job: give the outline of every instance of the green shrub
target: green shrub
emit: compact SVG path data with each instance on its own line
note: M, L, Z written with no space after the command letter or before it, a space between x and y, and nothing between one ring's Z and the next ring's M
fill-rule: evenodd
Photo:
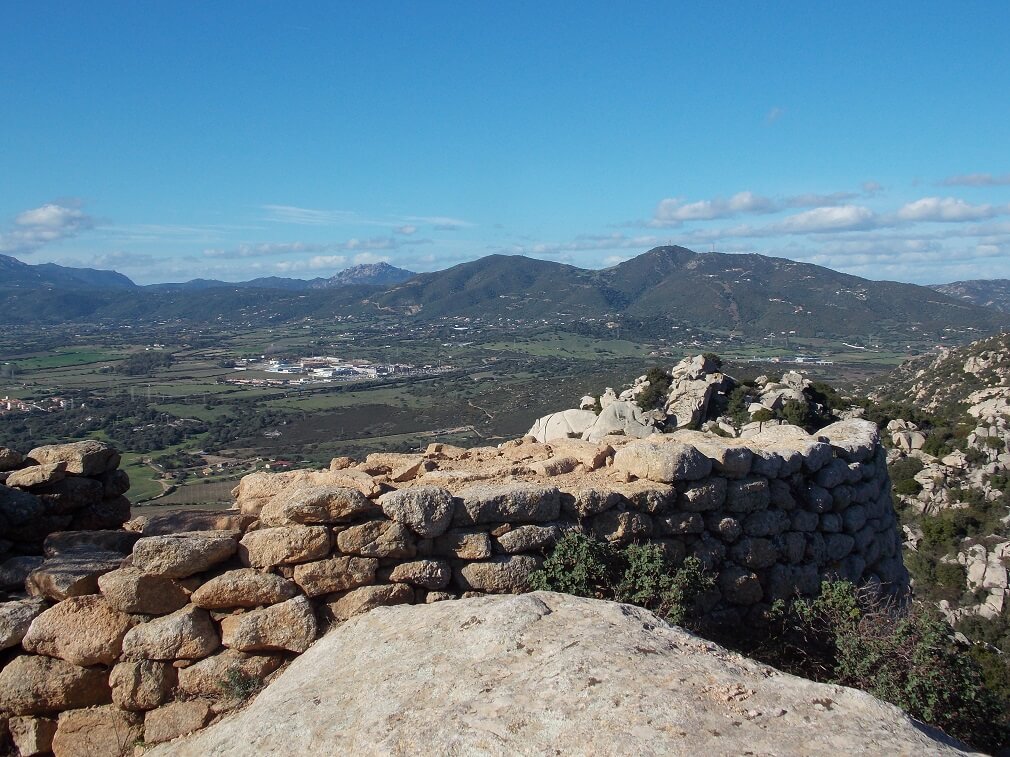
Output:
M530 585L533 590L544 590L561 592L578 596L598 598L609 598L617 579L616 563L617 557L615 550L608 543L591 539L574 532L569 532L558 541L549 557L545 561L542 568L531 576Z
M909 496L914 496L919 494L923 488L921 484L916 480L912 478L901 480L893 484L893 491L898 494Z
M912 478L922 470L924 466L920 459L913 457L906 457L896 461L888 466L889 474L893 482Z
M974 466L984 465L988 460L988 456L983 452L973 447L968 449L965 453L966 460L969 465Z
M703 353L703 358L704 358L712 363L715 371L721 371L723 366L723 361L721 357L717 354L712 352L707 352Z
M985 438L985 445L990 448L995 450L1002 451L1005 449L1005 443L1001 438L989 436Z
M687 557L679 567L672 564L659 544L632 544L622 549L576 532L569 532L558 541L542 568L531 576L530 585L532 589L564 592L574 595L625 602L646 608L672 623L683 625L696 619L697 599L714 586L714 579L704 571L700 561L693 557Z
M761 422L766 422L774 419L775 417L774 413L770 410L766 408L757 411L750 416L750 421Z
M989 477L988 483L991 487L1006 494L1010 488L1010 476L1002 474L994 474Z
M943 590L942 597L951 601L959 597L965 589L967 576L965 567L957 563L941 562L936 565L935 572L935 579L937 586Z
M726 414L730 416L735 426L739 428L747 423L752 419L747 410L753 389L743 384L732 389L727 398Z
M805 391L808 397L813 401L823 405L830 413L844 408L847 403L832 386L825 382L821 381L814 381Z
M877 595L841 581L822 583L821 594L816 600L794 602L786 614L788 627L807 649L820 656L820 668L829 670L827 681L865 690L904 709L911 716L937 727L980 748L995 748L1005 743L1008 732L1003 703L998 695L986 688L983 673L975 659L952 639L952 629L931 609L921 604L901 605L887 602Z
M653 367L646 373L646 380L650 383L636 398L637 404L644 410L649 410L658 406L661 402L665 402L666 397L672 383L672 377L660 367Z
M814 418L809 406L807 402L798 400L789 400L784 403L781 411L781 415L784 420L790 424L805 428L811 425Z
M222 691L227 698L242 700L247 699L257 692L262 685L261 681L255 677L244 672L238 668L234 667L228 669L223 680L219 684Z
M954 451L954 447L950 442L953 438L953 432L946 428L935 428L927 437L921 449L925 453L940 458L944 457L950 454Z

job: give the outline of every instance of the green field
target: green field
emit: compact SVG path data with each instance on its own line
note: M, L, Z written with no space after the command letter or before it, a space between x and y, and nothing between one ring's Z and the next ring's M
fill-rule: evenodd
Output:
M184 482L160 481L161 473L141 460L206 451L242 462L263 459L308 460L323 465L334 455L360 456L379 449L411 450L438 441L470 445L493 443L523 434L540 414L574 405L583 394L600 394L607 385L619 389L654 365L673 365L682 355L711 350L735 361L742 377L789 369L790 364L765 362L801 353L835 361L833 366L800 366L814 377L840 383L864 381L899 362L906 354L897 344L863 351L819 339L745 343L732 333L672 332L662 339L636 341L607 332L602 339L544 325L526 328L478 327L459 334L448 325L393 326L380 320L373 323L339 323L239 331L118 330L83 341L72 340L51 350L0 356L18 365L0 392L27 399L69 395L76 398L76 422L91 428L87 436L108 438L124 451L124 466L133 481L130 496L136 502L160 495L169 483L179 488L165 500L180 504L219 498L198 469L187 471ZM283 378L278 374L234 370L232 361L266 354L290 357L331 354L347 359L453 366L451 374L288 386L248 386L223 383L227 378ZM174 362L143 375L123 375L107 368L153 344L162 345ZM77 431L71 420L60 415L63 438ZM0 419L0 428L17 429L16 419ZM19 430L22 446L36 442ZM133 449L131 439L144 446Z

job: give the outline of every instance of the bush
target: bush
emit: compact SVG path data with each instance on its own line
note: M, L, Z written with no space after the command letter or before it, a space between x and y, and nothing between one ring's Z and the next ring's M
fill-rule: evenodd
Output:
M766 408L762 408L750 416L751 421L760 422L766 422L774 419L775 417L774 413L770 410Z
M603 599L612 595L617 578L615 551L608 543L590 539L580 534L570 532L558 540L551 554L546 560L542 568L531 576L530 585L533 590L555 591L579 596Z
M859 688L902 708L910 715L980 748L997 748L1006 741L1008 730L1000 697L986 687L983 673L976 661L952 639L952 629L929 608L918 604L900 606L866 590L859 590L849 582L823 582L820 595L816 600L795 602L785 614L788 629L801 640L805 650L820 656L820 669L831 671L825 678L832 683ZM810 670L807 660L802 666Z
M688 556L678 568L671 564L661 546L657 544L633 544L622 549L576 532L569 532L558 541L542 568L531 576L530 585L533 590L557 591L580 596L614 600L644 607L671 623L685 625L696 619L697 601L700 596L714 587L714 579L703 570L701 562L696 558Z
M751 418L747 410L753 388L744 385L740 385L731 390L727 398L726 414L730 416L734 424L738 429L750 421Z
M662 401L664 403L672 382L671 376L660 367L653 367L646 373L646 380L650 383L636 398L637 404L644 410L649 410L658 406Z
M723 366L723 361L721 357L717 354L712 352L703 352L703 358L709 361L713 364L715 371L721 371Z
M221 691L230 699L244 700L249 698L261 688L262 681L236 667L228 669L224 678L219 684Z
M781 415L784 420L790 424L805 428L811 425L813 421L813 416L807 402L798 400L789 400L784 403L781 411Z
M893 491L898 494L909 496L914 496L919 494L923 488L921 484L916 480L912 478L901 480L893 484Z
M891 464L888 468L892 482L913 478L917 474L923 470L924 466L920 459L913 457L905 457Z

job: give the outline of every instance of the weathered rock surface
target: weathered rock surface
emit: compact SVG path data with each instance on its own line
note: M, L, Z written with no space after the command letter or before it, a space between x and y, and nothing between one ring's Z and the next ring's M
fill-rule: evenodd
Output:
M292 598L297 592L296 585L280 576L270 573L263 573L253 569L239 569L229 571L206 582L192 594L191 601L199 607L216 610L237 607L254 607L273 604Z
M323 526L286 526L263 529L246 533L240 541L239 554L244 564L254 567L268 568L280 565L296 564L325 557L329 552L331 541L329 530Z
M422 537L435 537L441 535L448 528L452 518L454 508L452 494L444 488L429 486L419 486L386 493L378 501L385 515L393 521L403 524Z
M199 700L178 701L167 704L149 712L144 719L144 742L150 744L155 744L167 741L193 732L203 727L210 716L209 706L206 702Z
M282 665L282 657L278 655L261 655L249 654L226 648L223 652L204 659L178 671L178 691L190 696L220 697L229 695L229 688L233 685L232 681L262 683L263 679Z
M23 655L17 657L0 670L0 710L5 710L15 715L32 715L93 706L111 702L111 696L107 672L98 667L84 668L57 658L34 655Z
M639 608L556 594L540 593L378 609L345 622L302 655L245 710L186 739L153 749L151 756L195 757L257 754L316 755L323 743L329 752L363 754L769 754L965 754L949 743L935 739L894 707L856 690L810 682L747 660L661 621Z
M46 607L46 601L41 598L30 598L26 599L0 603L0 651L20 644L35 618L42 614Z
M29 716L18 716L10 720L9 727L12 739L20 757L33 757L51 752L53 739L56 731L57 723L55 719Z
M294 569L294 580L306 595L313 597L374 583L378 560L371 558L342 556L298 565Z
M352 590L348 592L340 598L327 603L327 608L333 620L338 621L346 620L354 616L368 612L378 607L412 603L414 598L414 592L407 586L400 584L394 585L368 586Z
M290 600L262 609L224 618L221 623L222 641L226 647L244 652L269 651L280 651L303 652L314 642L317 632L317 625L312 606L303 595Z
M650 439L631 442L617 451L614 460L614 470L625 472L638 478L667 483L695 480L703 478L711 472L713 462L694 447L665 439L661 441L654 441Z
M71 597L98 593L98 577L120 567L124 555L112 552L97 551L95 552L76 552L47 559L44 563L30 573L26 582L26 588L30 594L58 601Z
M416 551L414 535L404 526L392 521L371 521L366 523L350 527L340 532L337 537L337 545L340 552L375 558L393 558L408 559L414 557Z
M597 422L597 415L590 409L569 409L542 417L535 421L528 434L542 443L571 438L579 438Z
M496 486L476 485L467 488L460 492L462 507L456 509L455 520L462 524L472 524L518 522L542 522L556 519L560 512L560 494L557 488L532 484L516 483Z
M176 669L168 663L144 659L137 661L129 661L121 662L113 667L110 673L109 683L112 689L112 699L116 705L126 710L141 711L152 709L163 703L167 698L176 680Z
M280 526L296 524L326 524L335 523L374 510L374 505L357 489L335 486L314 486L307 484L302 484L284 490L273 497L264 505L259 515L260 522L268 526Z
M146 536L168 535L187 532L204 531L244 531L255 518L235 511L193 510L147 516L141 516L127 523L124 527Z
M0 563L0 589L15 589L20 590L24 589L26 580L32 571L42 565L44 558L40 556L15 556Z
M140 741L142 736L142 719L140 714L123 710L113 705L75 710L60 713L56 733L53 740L53 751L60 757L121 757L132 753L134 744Z
M95 531L66 531L53 533L47 536L43 545L45 557L53 557L70 553L102 551L119 553L125 556L131 553L136 542L139 538L139 534L117 530L99 530ZM69 479L73 480L87 480L85 479Z
M57 657L83 667L101 664L110 666L121 654L123 637L134 624L131 617L111 607L104 597L94 595L69 598L53 606L34 619L22 642L26 651Z
M220 637L207 611L190 604L181 610L136 626L127 633L123 640L123 655L125 659L147 659L169 661L180 659L190 660L203 658L213 653L220 645Z
M468 564L460 569L460 574L470 589L492 593L519 592L527 590L530 575L540 567L541 562L539 558L528 555L509 555L498 557L486 562L477 562Z
M66 473L87 476L97 476L119 466L120 455L111 445L97 440L85 440L78 442L44 446L33 449L28 453L28 458L40 464L48 464L63 463Z
M24 461L24 457L16 450L6 447L0 447L0 472L12 471L20 467Z
M407 583L432 590L446 588L451 578L451 569L446 561L425 559L411 562L402 563L394 567L390 573L389 580L395 583Z
M98 578L98 587L111 606L122 612L160 615L174 612L185 606L189 600L189 595L177 580L166 576L149 574L132 567L125 567L106 573Z
M66 467L64 463L52 463L26 467L10 473L6 480L6 486L28 489L59 481L64 478Z
M183 578L202 572L234 555L237 548L236 536L227 532L194 532L174 535L143 537L134 544L132 563L134 567L146 573L173 578Z

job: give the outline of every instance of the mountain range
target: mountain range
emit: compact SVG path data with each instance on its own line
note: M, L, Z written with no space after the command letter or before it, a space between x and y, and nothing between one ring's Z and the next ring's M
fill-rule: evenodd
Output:
M937 339L968 329L989 334L1010 325L1010 315L927 287L861 278L819 266L755 254L696 253L680 246L658 247L609 269L593 270L520 256L492 255L433 273L416 274L384 264L357 266L328 279L298 280L272 277L237 283L204 280L139 287L120 273L46 265L31 266L0 256L0 323L32 323L98 320L128 321L227 318L275 323L312 317L382 312L423 321L453 316L581 321L612 319L729 331L756 337L780 331L808 337L837 337Z
M944 284L932 285L931 288L952 297L966 301L976 305L994 308L1003 312L1010 312L1010 279L992 279L990 280L972 280L955 282Z

